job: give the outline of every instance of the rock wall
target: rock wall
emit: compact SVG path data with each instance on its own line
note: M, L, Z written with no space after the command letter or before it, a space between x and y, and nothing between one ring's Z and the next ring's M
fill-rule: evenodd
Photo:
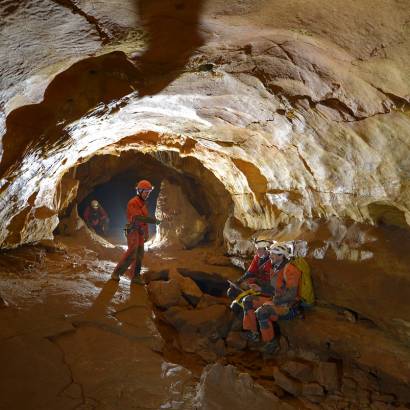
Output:
M57 63L49 67L41 88L33 79L32 70L13 71L18 65L3 68L7 80L28 84L27 88L5 85L2 99L6 121L1 162L3 199L7 205L2 214L4 226L0 241L7 247L51 236L50 229L57 223L53 189L66 169L111 144L133 135L133 141L140 150L160 151L165 148L199 159L222 182L234 201L234 216L245 226L255 229L266 229L292 220L335 215L363 222L374 220L373 205L382 203L402 212L404 222L409 223L408 151L401 141L409 127L408 107L409 81L402 68L406 66L408 25L402 2L397 1L392 8L380 7L375 15L364 13L362 5L353 5L348 11L323 5L316 21L297 12L299 1L286 11L276 2L258 2L239 6L233 1L223 5L215 1L208 3L198 20L201 1L167 10L187 23L185 30L198 32L195 54L192 49L178 50L178 56L185 59L184 71L150 97L141 98L152 79L142 76L144 65L161 66L169 45L162 30L168 28L172 34L176 28L165 26L155 32L153 23L161 21L161 4L149 7L142 1L138 8L130 2L130 9L141 13L145 26L103 2L94 8L88 2L53 4L45 2L16 5L12 2L4 10L6 25L11 40L21 44L16 26L24 16L29 22L42 21L31 38L40 38L47 26L72 9L65 33L51 40L50 35L28 55L25 64L43 70L45 63L38 63L39 53L48 47L53 51L53 60L66 62L71 49L79 60L81 49L63 43L64 35L73 40L82 35L83 48L100 55L84 59L64 71ZM371 37L373 47L330 32L330 23L341 27L339 19L356 27L358 39ZM133 24L151 34L151 42L131 42L124 37L125 32L131 33ZM30 216L30 197L36 208L48 210L47 223L38 224ZM101 48L97 52L98 42L87 38L77 27L79 16L83 24L100 36ZM29 235L16 236L11 227L18 221L23 226L31 225ZM19 189L19 181L28 181L25 197L10 199ZM273 22L281 21L282 28L265 24L273 16ZM147 130L159 133L158 137L139 135ZM174 71L155 73L158 81ZM140 62L133 52L142 51L148 43ZM386 28L379 28L376 23L382 17ZM400 150L385 149L400 145ZM358 12L361 17L350 21Z
M168 180L164 180L161 184L160 190L160 194L157 201L156 216L162 222L157 228L157 234L154 242L161 246L167 246L181 248L191 248L195 246L204 239L207 229L207 224L205 218L200 216L184 194L180 186L173 184Z
M1 137L0 188L0 246L5 249L50 238L64 210L77 191L75 177L62 178L90 158L124 149L148 153L171 166L182 164L203 183L204 191L216 200L212 224L223 230L229 252L245 254L250 251L246 241L256 230L278 238L303 237L309 240L315 264L318 294L325 303L336 303L362 314L408 343L409 311L399 303L408 295L410 172L408 135L410 127L409 26L408 1L319 1L309 9L303 0L282 3L276 0L151 2L126 0L120 8L109 2L30 0L25 2L9 1L1 5L2 35L1 54L9 57L0 69L0 133ZM401 228L400 236L392 236L388 228L372 229L377 222ZM389 244L388 240L396 240L400 253ZM22 21L30 29L21 31ZM210 175L217 181L209 186Z

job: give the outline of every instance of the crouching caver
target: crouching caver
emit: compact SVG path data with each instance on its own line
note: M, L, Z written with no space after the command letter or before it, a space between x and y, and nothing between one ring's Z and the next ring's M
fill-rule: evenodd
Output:
M140 275L144 253L144 242L148 240L148 223L159 224L160 221L152 217L148 216L148 211L145 202L154 188L150 182L146 180L142 180L137 183L136 189L137 195L128 202L127 209L127 217L128 223L125 228L128 246L127 250L122 256L118 264L111 275L111 279L119 281L121 276L125 273L131 264L132 277L131 283L143 284Z
M109 221L109 218L107 213L99 203L98 201L92 200L90 204L86 208L84 214L84 219L88 227L93 230L100 235L104 235L107 233Z
M294 318L299 312L299 297L298 292L301 273L290 261L292 254L292 250L290 246L286 244L275 244L270 247L269 251L271 263L270 279L271 284L274 288L274 293L273 297L254 296L246 296L243 304L244 308L243 329L248 330L247 339L254 341L259 341L258 324L260 330L262 341L265 342L264 351L267 353L272 353L278 348L278 344L275 338L275 333L273 323L281 319L289 320Z

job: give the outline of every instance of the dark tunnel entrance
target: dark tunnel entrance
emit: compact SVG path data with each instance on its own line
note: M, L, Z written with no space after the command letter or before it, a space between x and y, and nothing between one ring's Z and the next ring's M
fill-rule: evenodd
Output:
M84 219L84 214L86 207L90 204L92 200L97 200L102 207L107 213L110 220L107 233L105 236L110 242L125 242L125 237L123 229L127 222L126 215L126 210L128 202L132 197L136 195L135 185L139 178L131 172L127 171L115 176L108 182L95 186L91 192L79 203L78 208L79 215ZM155 188L146 202L148 210L150 215L155 215L156 205L162 180L157 179L151 181ZM156 234L156 225L149 225L150 239Z
M174 245L175 232L182 232L183 237L180 245L184 248L189 248L201 243L214 242L217 246L223 243L223 230L225 222L232 207L232 200L220 181L196 159L192 157L181 158L177 152L164 151L145 154L135 151L124 151L117 155L97 155L77 167L74 177L80 181L76 201L79 216L83 218L85 210L92 200L97 200L109 215L110 223L106 239L115 244L124 244L126 241L123 229L126 222L126 209L128 201L136 195L135 188L136 182L142 179L147 179L156 187L147 201L149 214L153 216L157 213L160 219L170 216L170 222L159 226L150 225L150 238L167 237L167 245ZM197 229L198 221L203 224L200 242L191 239L192 231ZM185 241L185 236L190 238Z

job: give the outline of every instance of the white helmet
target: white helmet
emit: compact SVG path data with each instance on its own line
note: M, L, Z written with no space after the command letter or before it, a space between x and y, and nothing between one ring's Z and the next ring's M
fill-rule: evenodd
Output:
M255 241L254 244L256 249L263 249L268 250L271 244L271 242L264 240L258 240L260 241Z
M293 254L293 247L290 245L286 243L277 243L270 246L269 250L270 254L281 255L282 255L287 259L288 259L292 258Z
M91 203L91 207L95 209L97 209L99 206L99 204L97 200L92 200Z

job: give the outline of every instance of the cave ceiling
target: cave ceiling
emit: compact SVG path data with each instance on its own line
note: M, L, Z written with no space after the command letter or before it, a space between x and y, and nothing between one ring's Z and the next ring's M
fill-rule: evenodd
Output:
M133 149L142 153L175 152L181 157L195 157L222 182L233 201L233 217L247 229L263 230L290 223L300 224L319 218L330 219L334 217L360 222L375 223L375 206L399 212L401 225L410 225L409 101L410 97L409 54L410 14L407 1L315 1L307 7L305 1L280 2L275 0L243 1L232 0L182 1L27 0L19 2L10 0L2 3L0 88L1 182L0 189L1 247L11 247L51 237L64 201L58 189L63 174L93 156Z

